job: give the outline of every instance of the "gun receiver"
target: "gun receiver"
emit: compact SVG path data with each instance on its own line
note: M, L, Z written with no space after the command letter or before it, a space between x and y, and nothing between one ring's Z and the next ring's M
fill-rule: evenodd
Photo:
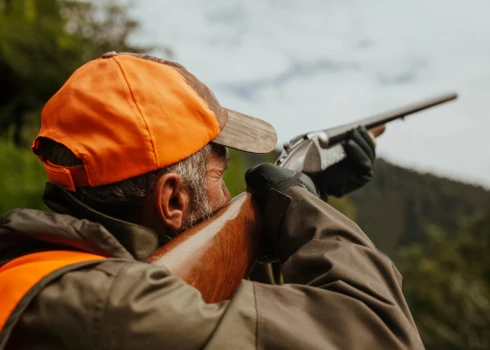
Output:
M301 171L310 174L318 173L322 171L345 158L345 153L342 146L339 144L347 139L349 131L359 126L363 126L368 129L372 129L376 127L398 119L402 119L406 116L438 105L456 99L457 93L448 93L403 107L354 122L328 129L312 132L297 136L290 141L284 144L284 149L276 164L296 171Z

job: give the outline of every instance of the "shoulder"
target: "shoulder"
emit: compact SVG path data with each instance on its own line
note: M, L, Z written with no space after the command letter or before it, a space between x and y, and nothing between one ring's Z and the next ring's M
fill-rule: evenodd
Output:
M149 264L132 260L114 259L107 259L100 262L65 272L43 286L21 314L10 336L9 344L15 344L15 348L64 348L89 348L96 347L100 340L100 330L109 296L116 280L124 279L125 271L132 271L142 274L147 270L157 269L161 275L170 275L165 268L157 268ZM71 343L75 338L77 343ZM29 333L29 337L24 336Z
M145 344L167 348L201 348L206 345L219 348L228 348L222 344L241 344L242 348L254 348L256 329L256 306L252 283L243 281L232 300L214 304L205 304L198 290L169 273L166 268L135 261L123 261L112 259L91 267L68 272L42 290L23 315L10 340L15 349L65 348L76 349L97 348L101 347L109 349L133 349Z

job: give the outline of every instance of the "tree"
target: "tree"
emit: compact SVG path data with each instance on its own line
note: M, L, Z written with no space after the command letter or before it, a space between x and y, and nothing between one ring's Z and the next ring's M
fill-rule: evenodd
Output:
M425 245L415 244L401 251L398 266L404 278L404 292L421 335L427 349L488 349L490 345L490 256L488 252L490 248L490 209L465 224L457 236L449 240L441 230L434 226L429 229L429 242Z
M28 150L20 149L11 144L4 143L0 142L0 179L0 215L8 211L16 208L47 209L42 200L42 195L47 178L43 167L40 161Z

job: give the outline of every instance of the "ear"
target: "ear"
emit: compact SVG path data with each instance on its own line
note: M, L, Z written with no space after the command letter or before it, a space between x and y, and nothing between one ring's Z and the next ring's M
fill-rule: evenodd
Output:
M183 180L177 173L169 173L161 176L158 180L154 189L154 198L159 219L165 226L172 230L177 231L183 226L186 215L190 210L190 198L188 193L185 188Z

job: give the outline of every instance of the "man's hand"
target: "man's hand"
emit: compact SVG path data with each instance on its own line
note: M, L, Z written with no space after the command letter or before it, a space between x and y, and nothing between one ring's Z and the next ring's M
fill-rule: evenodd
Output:
M381 134L384 130L384 126L369 132L363 127L358 127L350 132L349 139L345 142L344 147L347 157L340 162L326 169L326 170L312 178L315 183L321 199L327 200L328 195L333 195L339 197L360 188L366 184L372 179L373 173L373 167L375 156L375 137Z
M312 193L318 196L315 185L311 179L305 174L271 164L264 163L256 166L248 170L245 175L248 191L252 193L258 200L261 205L265 208L269 195L269 191L273 189L280 192L284 192L288 188L292 186L297 186L306 188Z

